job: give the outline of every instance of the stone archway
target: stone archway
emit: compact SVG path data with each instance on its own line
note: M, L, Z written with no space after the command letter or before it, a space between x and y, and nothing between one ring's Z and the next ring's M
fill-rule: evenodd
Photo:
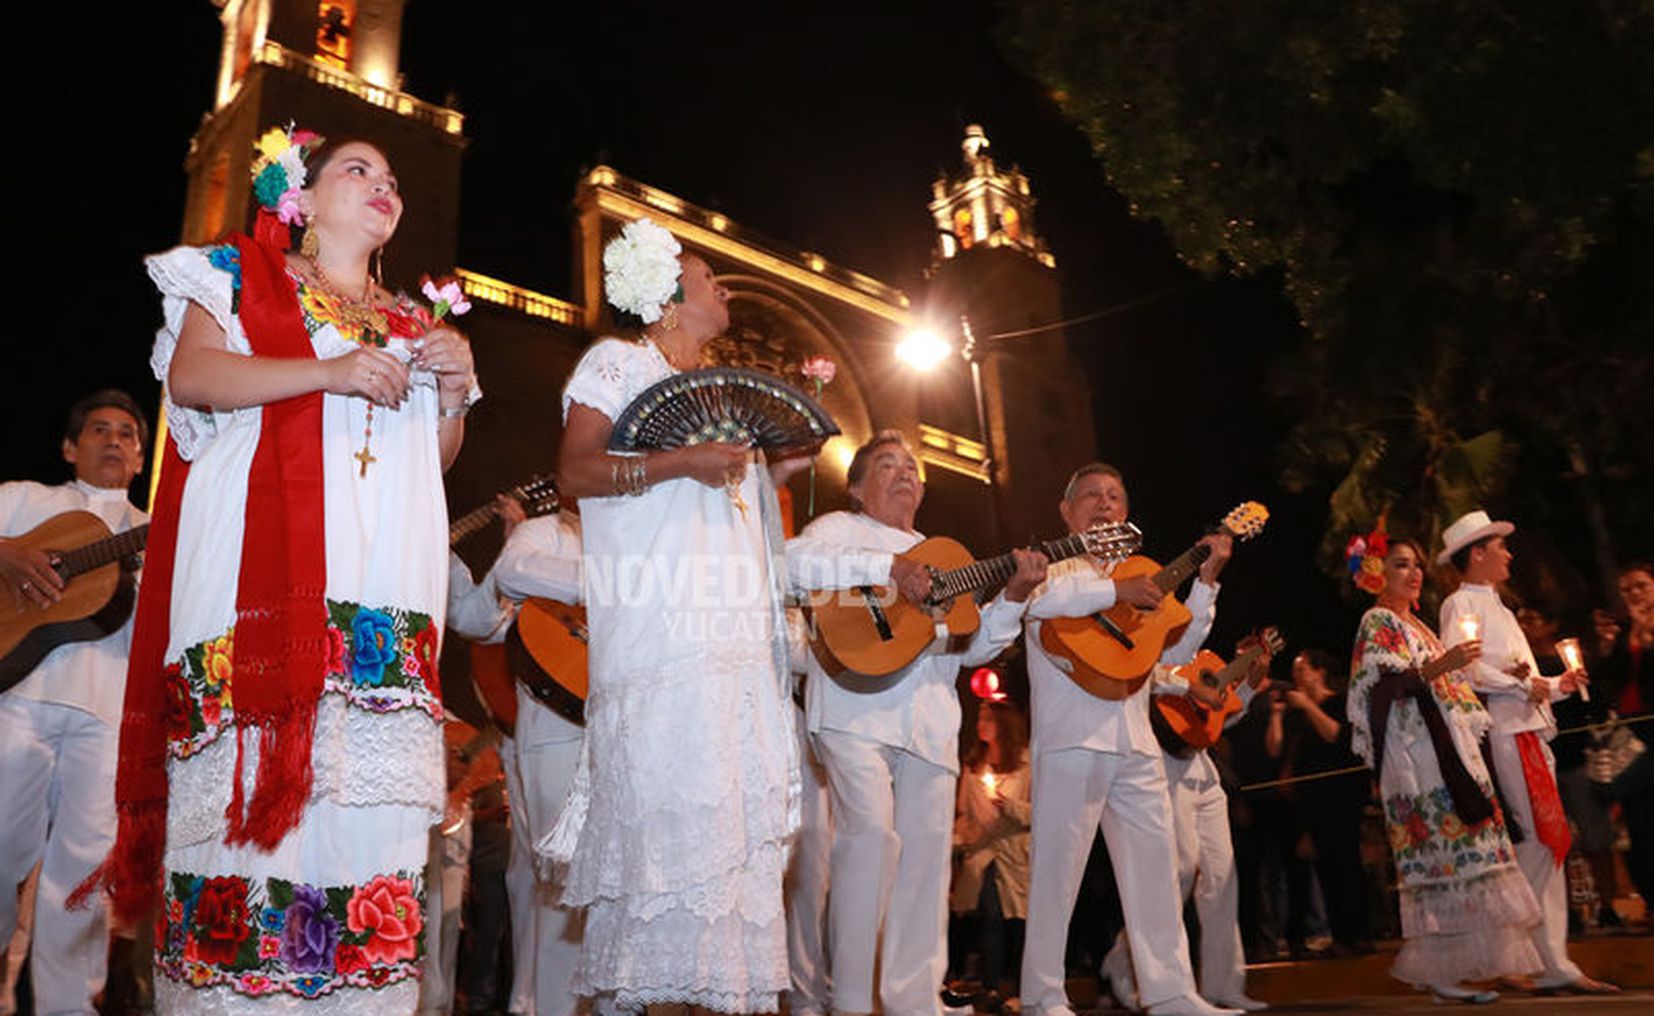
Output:
M817 506L819 512L824 495L837 504L829 491L843 491L850 454L872 434L872 420L864 394L866 390L850 348L831 323L793 290L761 278L742 274L719 275L717 281L730 290L730 324L724 335L710 342L702 355L706 364L742 367L772 374L814 396L813 387L799 373L803 362L811 356L827 356L839 367L836 380L825 388L819 400L843 433L829 442L817 464ZM803 493L805 481L795 481L796 493Z

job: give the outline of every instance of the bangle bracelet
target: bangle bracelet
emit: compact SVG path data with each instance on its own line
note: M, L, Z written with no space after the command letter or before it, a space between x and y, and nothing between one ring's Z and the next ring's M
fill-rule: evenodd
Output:
M440 416L445 419L462 419L469 413L469 405L462 405L458 407L444 407L440 408Z

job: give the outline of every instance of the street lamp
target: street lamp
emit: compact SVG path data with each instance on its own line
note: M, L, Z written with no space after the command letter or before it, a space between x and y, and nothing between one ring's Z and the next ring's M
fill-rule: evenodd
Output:
M983 449L982 467L989 490L989 515L990 531L996 540L1004 539L999 524L998 490L992 437L989 431L981 369L982 349L976 339L968 316L961 314L960 321L961 344L957 349L946 339L931 329L921 328L910 331L897 343L896 352L898 359L921 372L929 372L955 352L962 357L970 368L978 433Z
M897 343L896 354L901 361L918 371L929 372L955 351L951 344L934 330L919 327L909 332Z

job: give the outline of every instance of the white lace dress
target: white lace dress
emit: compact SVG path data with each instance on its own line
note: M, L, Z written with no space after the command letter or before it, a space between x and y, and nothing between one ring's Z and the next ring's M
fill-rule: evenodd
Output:
M563 903L588 910L576 988L605 1012L634 1011L652 1003L686 1003L728 1012L775 1011L788 978L781 885L790 835L796 826L796 764L790 707L782 691L786 652L762 499L774 496L761 469L750 466L739 490L747 506L744 516L726 492L686 478L654 483L643 496L582 498L584 588L591 642L586 749L569 804L541 850L568 867ZM586 352L565 387L563 410L578 402L614 420L643 389L673 372L655 346L604 338Z
M415 1006L421 958L427 827L441 815L444 782L436 656L446 600L446 514L437 437L438 394L427 374L399 410L374 409L371 464L365 476L353 454L364 444L365 401L324 394L323 421L328 629L332 658L315 726L313 792L298 827L271 853L223 844L236 755L232 652L249 467L260 436L260 408L211 413L165 404L170 431L191 468L182 497L167 655L169 794L163 911L157 925L155 993L160 1011L223 1013L273 1007L332 1013L411 1013ZM226 332L231 352L251 353L231 300L235 270L222 249L182 247L147 259L148 272L163 295L164 320L151 359L156 378L165 380L188 304L202 306ZM342 331L325 295L299 288L301 311L318 357L342 356L357 347ZM248 794L256 771L257 737L248 736L243 768ZM400 352L407 323L393 318L389 349Z

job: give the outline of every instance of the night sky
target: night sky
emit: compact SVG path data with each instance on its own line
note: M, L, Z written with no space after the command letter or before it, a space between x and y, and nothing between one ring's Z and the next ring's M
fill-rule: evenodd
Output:
M1037 85L1009 64L994 35L994 5L979 1L797 5L582 5L410 0L403 40L404 89L428 101L456 104L467 116L459 265L554 295L568 296L570 208L576 178L598 162L727 215L741 223L916 293L930 254L929 186L939 170L955 168L965 124L984 124L997 161L1021 165L1039 202L1035 217L1063 276L1070 317L1173 289L1171 294L1069 333L1093 378L1100 454L1124 469L1151 552L1168 560L1239 500L1262 499L1276 512L1268 530L1230 565L1214 646L1223 649L1248 625L1278 622L1294 646L1318 643L1344 654L1356 612L1311 565L1326 491L1291 497L1277 487L1275 456L1291 412L1263 392L1272 360L1299 340L1293 312L1272 281L1204 281L1183 270L1155 225L1132 220L1085 141ZM125 387L151 408L159 396L146 362L159 308L139 258L177 242L185 184L182 165L190 135L210 106L221 39L216 7L192 2L108 5L95 15L69 4L35 8L29 25L43 71L10 87L14 233L12 348L20 351L22 397L11 401L4 478L64 479L57 449L63 411L75 397L108 384ZM1058 491L1009 492L1054 503Z

